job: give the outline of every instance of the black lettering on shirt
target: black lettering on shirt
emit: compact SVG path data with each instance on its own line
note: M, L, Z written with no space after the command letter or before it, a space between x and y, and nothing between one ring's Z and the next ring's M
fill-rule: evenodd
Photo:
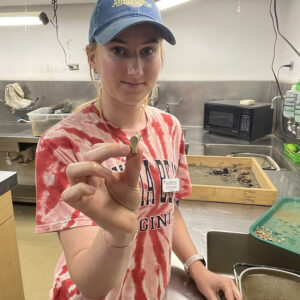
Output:
M162 215L150 216L150 220L148 217L141 218L139 222L139 230L142 232L144 232L148 230L160 229L163 227L165 227L171 224L171 212L167 212L169 213L163 213Z
M151 230L155 229L154 224L154 218L156 217L152 216L150 217L151 221Z
M143 160L143 161L145 168L145 172L147 180L147 186L148 184L147 192L146 205L149 205L150 200L152 205L153 204L155 203L155 193L153 181L150 170L149 165L149 161L147 160Z
M159 160L155 160L157 166L157 170L158 168L160 178L161 186L162 187L162 183L163 179L167 178L166 177L165 171L161 161ZM160 201L161 203L165 203L166 201L166 196L167 196L165 192L164 193L162 188L161 187L160 195L161 193Z
M166 214L164 214L164 219L160 216L158 214L157 219L158 222L157 223L157 228L161 229L159 228L161 228L161 224L162 222L164 226L167 226Z
M140 231L142 232L147 230L148 228L148 222L149 222L148 218L142 218L140 221Z
M141 184L141 195L142 193L141 198L141 206L144 206L144 185L141 174L139 177Z

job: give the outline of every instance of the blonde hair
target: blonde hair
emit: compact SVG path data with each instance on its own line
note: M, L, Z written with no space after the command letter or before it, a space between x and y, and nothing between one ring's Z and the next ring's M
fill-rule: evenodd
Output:
M89 66L90 78L94 85L97 91L97 97L80 105L73 110L72 113L74 113L78 111L83 109L93 103L96 103L100 98L101 97L102 99L102 91L101 87L94 79L91 66ZM89 45L89 47L87 51L88 58L88 60L90 56L95 50L97 45L96 41L93 41L93 43ZM100 111L101 119L103 119L102 114Z
M92 70L91 65L89 67L90 78L93 83L94 86L97 91L97 97L80 105L74 109L72 113L74 113L78 111L83 109L91 104L96 102L99 101L99 108L100 118L103 123L106 123L103 117L103 112L101 103L102 101L102 92L101 81L99 80L95 81ZM94 51L95 51L97 46L97 42L94 40L89 46L87 51L88 61L90 56ZM162 37L159 41L160 46L162 65L164 61L164 53L163 48ZM144 110L145 110L148 104L149 99L149 95L148 95L144 98L143 109Z

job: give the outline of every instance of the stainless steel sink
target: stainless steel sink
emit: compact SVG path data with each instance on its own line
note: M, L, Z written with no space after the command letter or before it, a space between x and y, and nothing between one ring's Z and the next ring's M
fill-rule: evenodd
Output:
M293 270L300 271L300 262L299 255L261 241L256 239L249 234L243 233L216 231L209 231L207 234L207 266L210 271L221 274L234 278L233 265L236 263L244 263L268 266ZM174 300L172 299L183 300L206 299L197 291L197 287L193 281L182 269L172 266L170 282L168 284L164 300Z
M293 270L300 271L300 262L299 255L259 240L246 233L227 232L217 231L211 231L207 233L207 257L208 269L214 272L228 275L233 277L233 265L236 263L245 263L262 265L288 269Z
M287 160L279 150L273 146L269 145L255 145L233 144L204 144L204 155L219 156L223 156L230 155L255 157L256 154L257 157L262 156L269 157L276 162L273 169L266 166L265 170L266 169L272 169L277 170L276 163L280 169L290 169L290 165Z

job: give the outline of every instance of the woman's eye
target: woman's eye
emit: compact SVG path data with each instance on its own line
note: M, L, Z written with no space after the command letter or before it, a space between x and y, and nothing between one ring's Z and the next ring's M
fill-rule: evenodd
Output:
M125 52L123 48L118 46L116 48L115 46L112 50L113 54L115 54L117 56L124 56L125 54Z
M154 51L151 47L148 47L143 50L144 55L148 56L152 54Z

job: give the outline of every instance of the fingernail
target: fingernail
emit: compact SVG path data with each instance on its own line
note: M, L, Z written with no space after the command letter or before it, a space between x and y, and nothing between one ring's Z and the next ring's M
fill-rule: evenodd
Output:
M121 145L120 146L120 150L126 152L129 150L129 145L125 145L123 144Z

